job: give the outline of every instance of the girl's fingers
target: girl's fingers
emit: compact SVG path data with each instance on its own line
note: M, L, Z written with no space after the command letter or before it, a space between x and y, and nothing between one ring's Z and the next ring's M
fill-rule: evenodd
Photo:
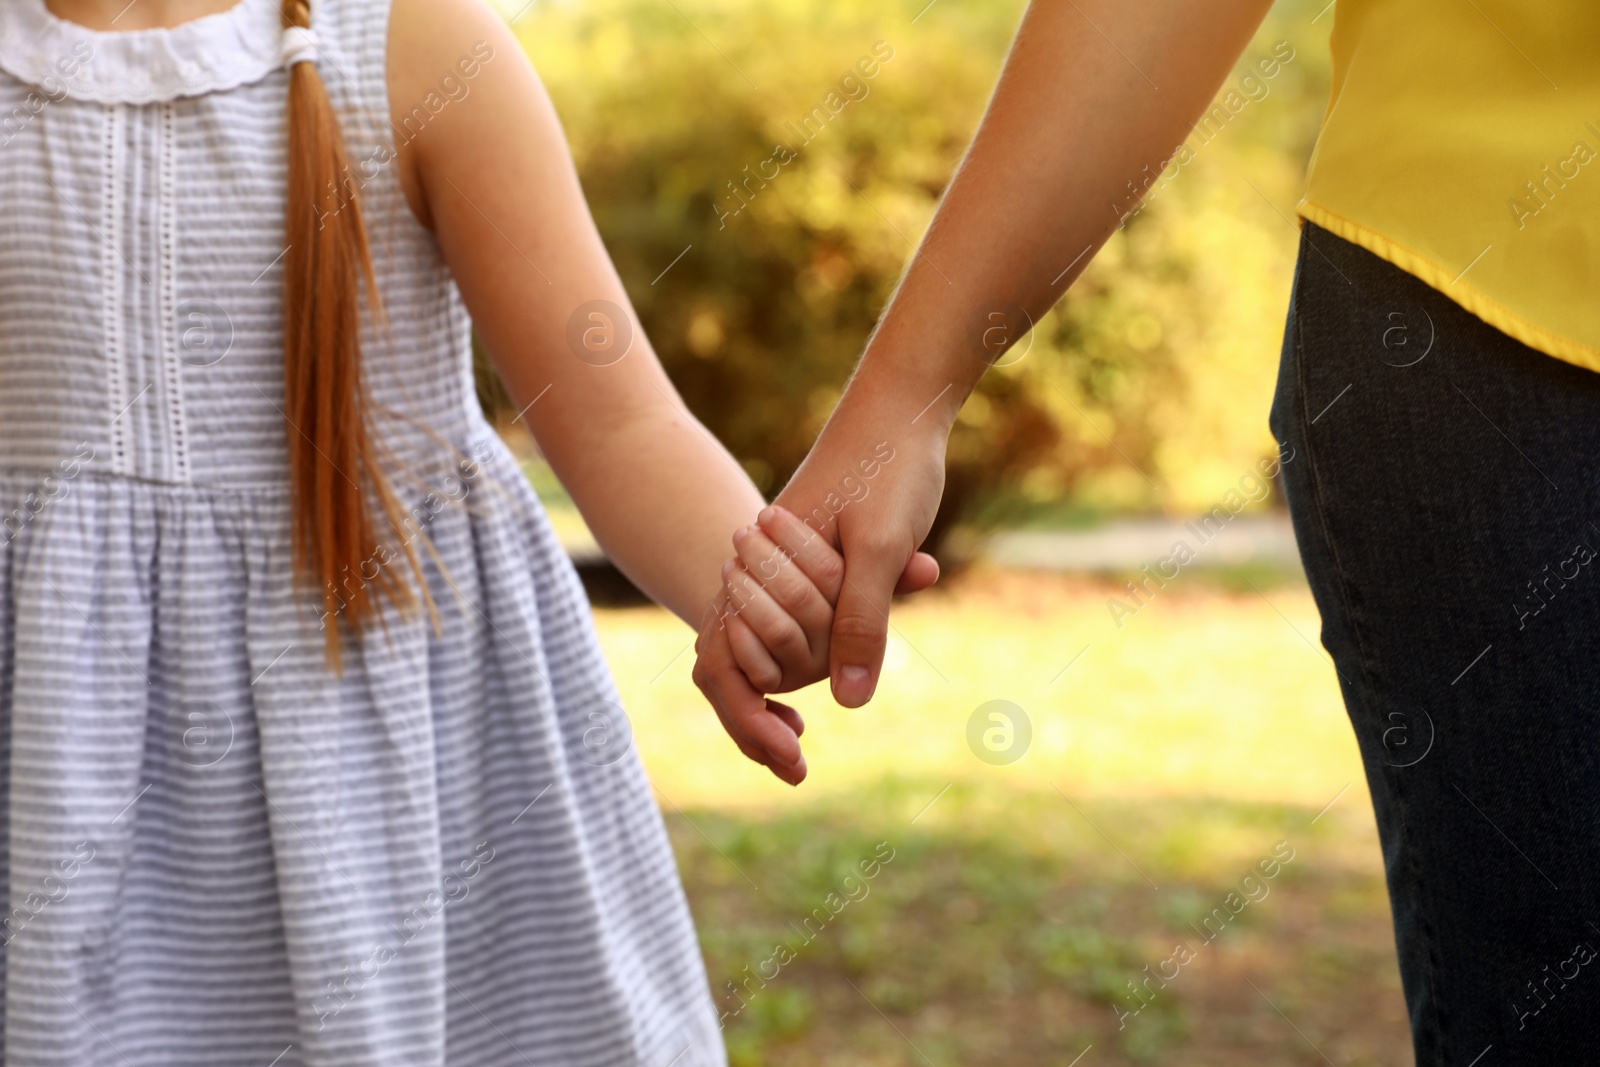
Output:
M784 676L783 671L762 640L746 622L742 614L731 614L724 619L729 645L735 661L757 691L764 693L776 691L782 687Z
M758 528L799 568L830 607L837 601L844 577L844 559L828 540L780 505L771 505L758 515Z
M805 636L808 650L814 655L817 649L824 648L833 613L831 604L802 569L789 558L788 551L771 540L760 526L750 526L734 532L733 541L739 560L781 610L793 619Z
M790 706L768 698L766 702L767 709L787 725L794 733L797 738L803 735L805 728L805 723L797 710Z
M778 667L784 680L793 680L810 674L801 685L818 679L824 670L813 648L826 648L826 637L833 616L828 610L813 624L814 632L808 633L793 616L776 602L770 592L737 561L730 560L724 567L724 579L735 611L729 617L739 619ZM765 686L765 692L777 691L781 684ZM760 682L752 673L751 680L759 686Z
M753 737L747 725L733 709L734 703L721 699L722 695L715 687L703 686L703 691L715 708L726 732L742 753L753 762L766 766L781 778L785 778L789 768L778 759L769 748ZM747 704L762 699L753 691L742 694Z
M798 742L799 732L788 718L769 709L774 702L765 701L733 660L725 635L717 626L707 636L705 650L698 659L692 673L693 679L714 708L725 730L743 754L754 762L767 766L779 779L796 786L806 775L806 764Z

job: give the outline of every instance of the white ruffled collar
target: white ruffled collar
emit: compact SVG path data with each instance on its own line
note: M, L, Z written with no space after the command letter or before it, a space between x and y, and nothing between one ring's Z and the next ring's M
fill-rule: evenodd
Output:
M147 104L235 88L256 82L280 66L281 21L280 0L240 0L230 9L169 28L131 31L95 31L51 14L42 0L0 0L0 69L58 99L62 95L103 103Z

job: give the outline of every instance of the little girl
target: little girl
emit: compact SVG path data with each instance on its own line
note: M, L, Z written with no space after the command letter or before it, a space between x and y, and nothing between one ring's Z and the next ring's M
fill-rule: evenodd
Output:
M6 0L0 7L0 552L0 864L5 1060L11 1067L384 1065L722 1065L718 1024L669 844L595 639L580 586L513 457L486 422L474 394L468 316L541 447L612 559L647 593L694 625L718 589L728 533L762 506L747 477L686 410L639 330L591 220L548 98L504 23L473 0L286 0ZM729 725L742 749L791 783L803 776L794 713L773 704L766 720Z

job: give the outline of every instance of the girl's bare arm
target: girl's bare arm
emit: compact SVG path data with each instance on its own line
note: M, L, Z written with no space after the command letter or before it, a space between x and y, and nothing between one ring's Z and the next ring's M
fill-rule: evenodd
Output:
M732 531L750 520L765 503L739 465L687 410L639 327L625 290L590 215L560 124L542 84L503 20L479 0L394 0L389 35L390 106L400 148L396 166L414 213L435 235L495 366L544 453L606 553L643 591L695 627L718 589Z

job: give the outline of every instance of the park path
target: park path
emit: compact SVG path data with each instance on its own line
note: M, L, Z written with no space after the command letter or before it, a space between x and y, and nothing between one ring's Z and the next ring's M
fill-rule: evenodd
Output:
M1165 518L1119 519L1091 529L999 532L986 537L980 556L988 563L1007 568L1064 572L1127 571L1171 557L1178 542L1185 542L1194 554L1194 562L1203 566L1230 566L1250 563L1292 567L1299 567L1299 557L1290 520L1285 513L1231 517L1225 524L1214 521L1209 529L1197 519Z

